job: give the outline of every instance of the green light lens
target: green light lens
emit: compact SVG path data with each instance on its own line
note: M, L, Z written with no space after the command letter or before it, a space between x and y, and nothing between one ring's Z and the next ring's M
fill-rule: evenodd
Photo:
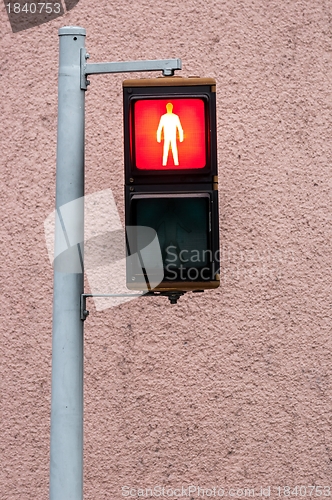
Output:
M175 197L155 196L142 197L138 196L132 200L135 204L134 211L136 219L135 224L149 227L155 230L158 236L164 265L165 278L174 279L182 272L183 278L190 272L194 280L199 278L191 269L200 269L210 264L211 260L209 229L209 196L203 195Z

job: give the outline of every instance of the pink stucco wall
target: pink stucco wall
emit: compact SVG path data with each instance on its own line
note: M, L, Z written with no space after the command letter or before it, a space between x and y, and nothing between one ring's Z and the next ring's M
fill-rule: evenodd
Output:
M207 488L220 485L229 496L229 488L271 488L271 497L278 494L277 486L332 486L331 375L331 161L332 3L326 0L202 0L168 1L138 0L117 2L80 0L79 4L63 17L29 30L12 34L3 4L0 10L1 36L1 164L2 222L0 228L1 262L1 437L0 498L6 500L42 500L48 498L51 354L52 272L45 246L43 221L54 208L57 101L58 27L68 24L86 27L90 61L147 59L181 57L184 75L210 76L217 79L218 144L222 264L221 289L198 296L189 293L173 307L163 298L142 299L97 313L90 302L90 315L85 326L85 499L122 499L122 486L146 488L161 485L176 488L190 484ZM110 186L123 218L122 79L134 74L92 77L86 100L86 193L91 193Z

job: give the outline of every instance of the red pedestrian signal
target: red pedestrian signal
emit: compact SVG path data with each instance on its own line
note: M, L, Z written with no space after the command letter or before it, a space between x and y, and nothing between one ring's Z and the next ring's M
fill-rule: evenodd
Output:
M205 108L203 99L183 99L175 98L170 100L162 99L146 100L148 99L137 100L133 105L133 124L131 132L133 138L132 143L132 150L134 164L138 169L151 170L176 170L198 168L204 168L206 164L206 142L205 119Z
M143 266L127 266L127 286L131 289L140 289L141 283L148 284L150 291L170 293L201 290L219 287L219 241L216 137L215 80L208 78L189 78L165 77L154 79L127 80L123 82L124 102L124 126L126 205L126 227L151 227L158 237L163 263L163 281L155 286L153 282L153 268L148 274ZM127 248L129 255L139 255L142 249L138 230L135 248ZM144 262L149 261L153 267L154 257L145 251Z

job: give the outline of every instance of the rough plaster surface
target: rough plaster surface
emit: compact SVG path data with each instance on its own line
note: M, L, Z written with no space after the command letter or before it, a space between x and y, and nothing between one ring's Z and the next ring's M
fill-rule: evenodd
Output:
M85 499L121 499L123 485L135 487L198 485L205 487L254 488L273 486L271 497L276 495L276 486L315 485L332 486L331 382L331 158L332 4L327 0L195 0L155 2L151 0L112 2L82 0L64 17L20 33L11 33L4 6L0 8L1 24L1 190L2 194L1 253L1 437L0 498L6 500L43 500L48 498L51 353L52 275L44 240L43 221L54 208L57 101L58 27L77 24L87 29L87 45L92 61L182 57L185 75L211 76L217 79L218 139L222 265L222 287L201 297L189 294L173 307L164 299L144 299L96 313L91 302L85 329ZM133 75L93 76L86 100L86 190L88 194L111 186L123 221L122 79Z

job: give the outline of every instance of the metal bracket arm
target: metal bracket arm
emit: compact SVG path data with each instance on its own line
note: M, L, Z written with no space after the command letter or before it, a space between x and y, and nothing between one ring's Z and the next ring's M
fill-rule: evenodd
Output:
M179 70L182 69L182 63L181 59L150 60L122 62L113 62L91 63L89 65L86 61L89 57L85 49L81 49L81 88L86 90L89 83L86 76L94 74L120 73L150 71L162 71L164 76L172 76L175 70Z
M86 319L90 312L86 308L86 298L89 297L140 297L145 296L151 297L162 296L166 296L169 300L171 304L176 304L179 298L186 293L185 291L163 292L157 292L152 291L148 292L135 293L111 294L81 294L80 307L80 317L82 321L86 320ZM202 292L200 290L195 292Z
M80 314L81 320L85 320L89 314L89 312L86 308L86 298L89 297L139 297L143 295L144 295L143 291L142 293L132 294L125 294L127 293L119 294L81 294L80 309Z

